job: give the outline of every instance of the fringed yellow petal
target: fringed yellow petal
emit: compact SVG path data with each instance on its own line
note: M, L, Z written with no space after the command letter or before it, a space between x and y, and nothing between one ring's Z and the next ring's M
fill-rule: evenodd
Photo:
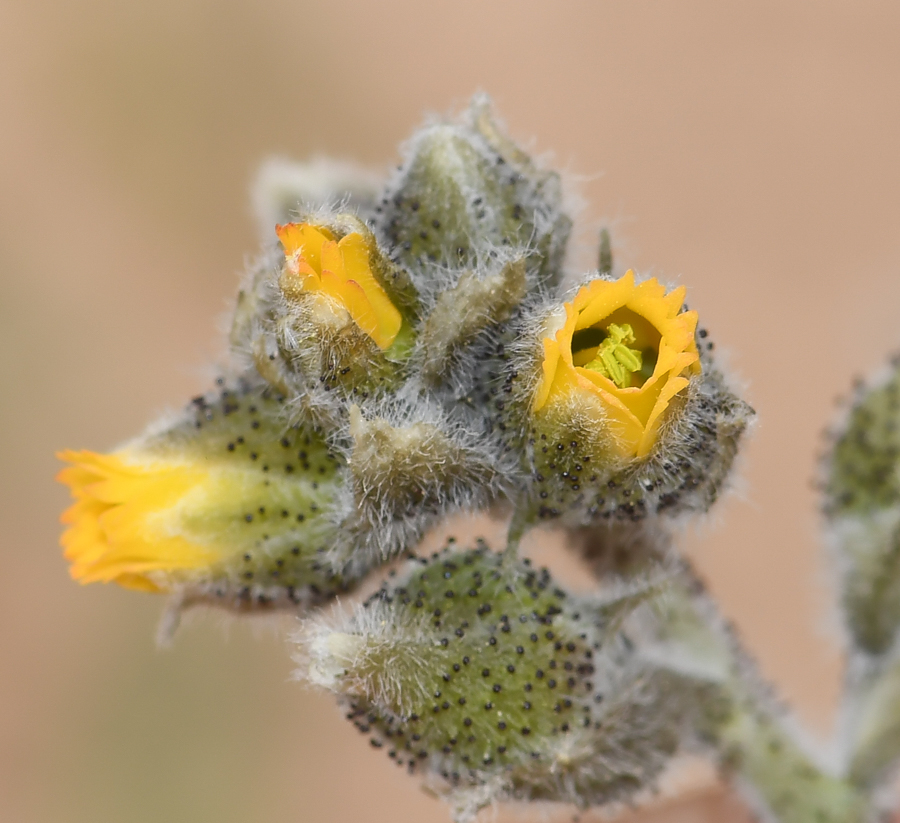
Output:
M327 228L314 226L304 223L291 223L276 226L276 232L288 258L301 257L305 259L311 268L317 271L321 270L321 260L322 248L325 243L334 241L334 236Z
M634 273L629 270L624 276L617 281L611 281L597 280L580 290L572 304L577 313L574 329L577 330L593 326L625 304L627 300L634 292Z
M67 485L76 501L62 516L62 522L68 526L61 539L66 559L70 560L72 577L82 583L114 581L125 587L151 591L160 589L152 573L202 568L220 559L219 551L184 537L178 508L186 494L206 481L206 472L191 466L162 461L132 462L136 457L126 452L102 455L87 451L64 451L57 456L71 465L59 472L57 479Z

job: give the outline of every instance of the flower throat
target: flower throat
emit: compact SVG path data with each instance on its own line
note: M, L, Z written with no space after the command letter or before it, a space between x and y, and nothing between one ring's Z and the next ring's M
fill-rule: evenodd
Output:
M636 340L632 326L626 323L620 324L610 323L606 329L594 327L579 331L573 337L572 345L573 353L597 346L593 358L582 367L599 373L611 380L619 388L631 387L637 373L636 386L641 386L652 373L657 357L656 351L649 349L642 351L632 347Z

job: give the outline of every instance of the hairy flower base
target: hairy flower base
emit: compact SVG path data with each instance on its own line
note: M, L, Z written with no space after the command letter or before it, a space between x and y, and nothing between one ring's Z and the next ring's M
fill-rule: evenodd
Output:
M559 520L569 526L584 526L608 520L640 520L649 516L708 510L720 494L743 435L754 411L730 392L719 371L710 365L684 394L675 395L667 411L667 423L653 451L643 461L621 455L605 428L597 426L593 400L576 391L533 416L528 434L530 477L529 499L539 519Z
M298 596L331 591L344 585L338 574L319 562L334 532L328 513L335 495L339 463L314 430L285 426L280 417L282 399L267 392L223 392L218 397L198 398L181 421L165 431L108 455L70 451L59 454L70 466L61 471L58 479L70 487L76 502L62 516L68 528L61 539L74 578L82 582L111 582L146 591L164 591L204 583L223 596L260 586L270 593L289 589Z

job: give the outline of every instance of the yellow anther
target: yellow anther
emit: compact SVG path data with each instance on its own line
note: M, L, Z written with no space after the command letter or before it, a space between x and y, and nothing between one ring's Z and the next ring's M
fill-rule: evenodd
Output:
M628 324L617 325L612 323L605 329L607 336L600 344L593 360L583 367L598 372L614 382L617 387L624 388L631 386L632 374L642 369L642 356L640 351L628 347L636 341L632 327Z

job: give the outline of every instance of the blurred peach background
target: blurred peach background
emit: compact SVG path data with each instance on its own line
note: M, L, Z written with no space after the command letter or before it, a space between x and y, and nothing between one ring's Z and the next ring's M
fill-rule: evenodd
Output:
M219 329L245 258L258 245L247 192L256 166L265 156L331 153L389 168L397 147L426 114L458 108L479 88L491 93L511 132L581 182L583 238L592 242L599 218L612 218L618 260L688 286L690 301L745 384L761 421L746 449L736 492L682 541L771 678L810 728L824 738L832 731L841 667L813 489L821 432L834 415L834 399L900 344L900 8L893 2L571 0L431 3L282 0L83 0L0 0L0 433L3 544L0 596L0 819L17 823L398 821L446 822L448 812L360 738L329 700L288 681L291 665L280 631L200 614L182 629L172 650L158 651L152 639L163 602L152 596L70 582L56 542L67 493L53 482L57 448L109 448L206 386L209 368L224 351ZM701 774L690 779L689 796L626 819L662 823L747 820L739 803ZM571 808L535 819L569 821Z

